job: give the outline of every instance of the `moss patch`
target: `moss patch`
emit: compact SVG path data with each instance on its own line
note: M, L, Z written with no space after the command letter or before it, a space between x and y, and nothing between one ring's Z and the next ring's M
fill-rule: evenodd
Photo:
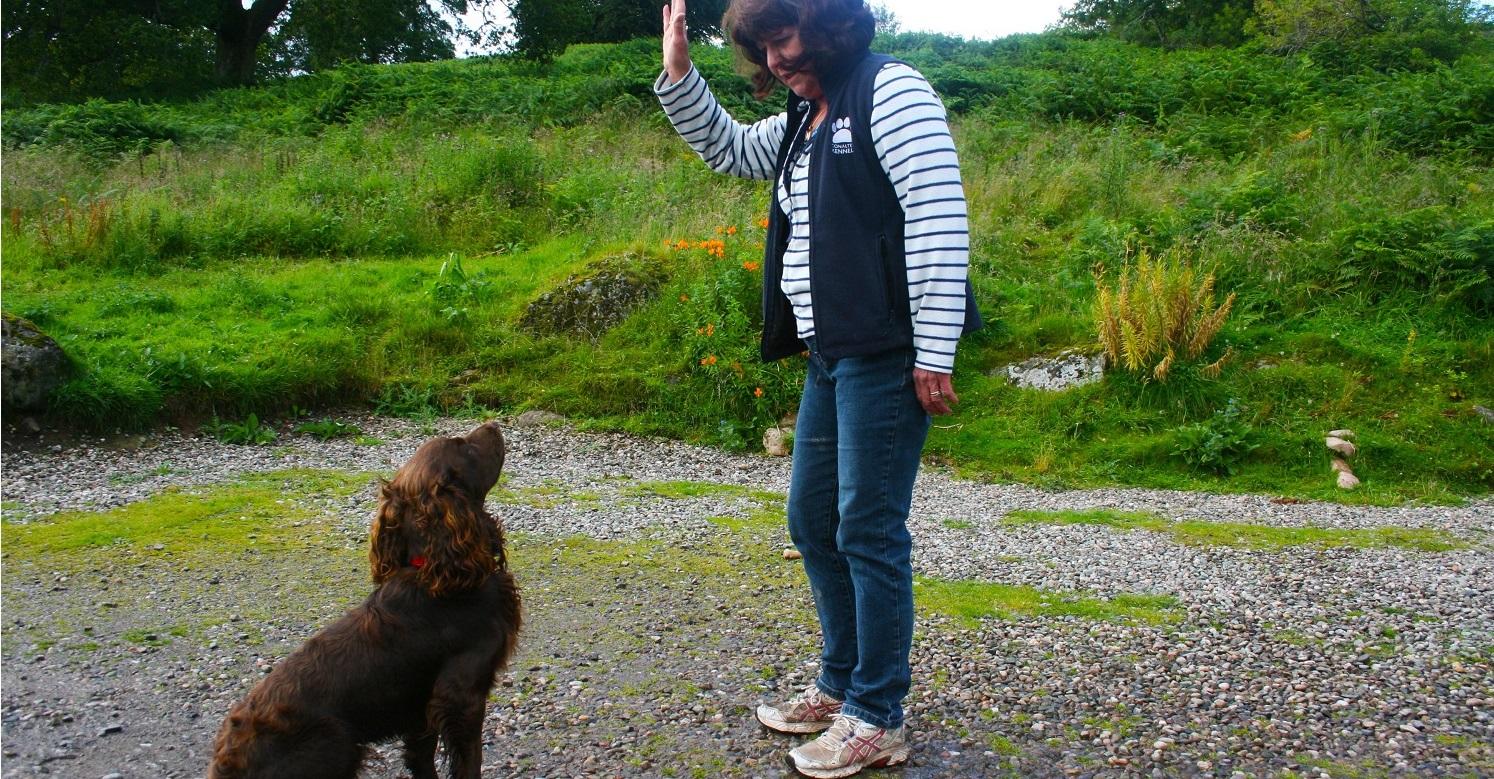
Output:
M297 469L247 475L227 484L190 488L171 487L149 498L109 510L60 512L40 521L23 524L5 524L5 557L31 557L53 553L120 545L160 552L179 552L209 548L240 548L264 543L308 544L306 525L317 513L305 500L314 497L348 497L368 482L370 476L327 470Z
M659 497L671 499L689 499L707 497L743 497L767 504L780 503L785 500L784 494L738 485L697 481L647 481L628 486L622 491L626 495L637 497Z
M1012 619L1020 616L1061 617L1114 621L1157 623L1174 621L1180 618L1180 605L1176 598L1166 595L1120 594L1108 599L1072 592L1051 592L1032 587L964 580L943 580L918 576L915 580L915 600L920 608L960 619L970 626L982 618Z
M1430 552L1438 552L1466 548L1468 544L1443 531L1422 528L1386 527L1367 529L1341 529L1310 526L1282 527L1238 522L1172 521L1155 514L1106 510L1048 512L1020 510L1011 512L1001 521L1008 525L1051 524L1056 525L1097 525L1122 530L1138 529L1167 534L1179 543L1198 546L1220 546L1265 550L1276 550L1301 546L1366 549L1390 547Z

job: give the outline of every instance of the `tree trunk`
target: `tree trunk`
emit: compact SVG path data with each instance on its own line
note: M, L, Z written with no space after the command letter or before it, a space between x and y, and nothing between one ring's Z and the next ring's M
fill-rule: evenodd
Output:
M253 81L258 46L276 19L289 5L290 0L256 0L247 10L239 0L219 0L216 32L217 44L215 75L219 83L228 86L247 85Z

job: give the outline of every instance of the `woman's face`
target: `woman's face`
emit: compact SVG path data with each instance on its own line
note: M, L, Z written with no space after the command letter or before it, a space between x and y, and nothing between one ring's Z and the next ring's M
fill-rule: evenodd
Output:
M802 56L804 51L797 27L785 27L769 35L761 44L765 53L769 71L793 92L803 98L813 101L820 100L823 96L817 76L810 70L793 70L789 67Z

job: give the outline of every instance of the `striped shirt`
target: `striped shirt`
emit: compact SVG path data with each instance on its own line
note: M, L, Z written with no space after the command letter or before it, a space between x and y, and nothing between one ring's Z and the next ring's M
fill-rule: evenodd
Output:
M967 209L955 149L943 104L922 75L905 64L893 62L883 67L874 81L871 127L874 149L904 211L908 289L917 366L935 372L952 373L957 341L963 329L969 242ZM669 86L663 73L653 87L674 128L714 171L768 181L775 177L774 162L787 127L786 112L746 126L735 121L716 100L694 67L683 79ZM808 145L792 150L787 185L777 184L775 196L788 218L791 236L783 260L782 290L792 305L800 339L815 334L809 277L810 218L808 200Z

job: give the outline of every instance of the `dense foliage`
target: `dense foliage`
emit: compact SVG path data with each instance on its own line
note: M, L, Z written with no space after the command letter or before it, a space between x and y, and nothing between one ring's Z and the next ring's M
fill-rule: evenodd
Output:
M545 61L562 52L569 44L620 42L646 36L662 35L660 7L665 3L652 0L505 0L512 16L511 47L519 55ZM687 5L687 17L692 36L699 41L720 35L720 21L727 5L726 0L697 0Z
M257 78L318 70L346 62L379 63L423 61L454 56L454 35L476 33L447 21L441 10L454 17L491 0L352 0L255 0L246 8L240 3L199 0L11 0L0 9L4 40L3 85L8 103L74 101L90 98L166 98L195 94L210 86L249 84Z
M294 408L355 401L400 414L471 408L545 408L593 423L748 447L794 403L799 366L753 360L764 188L710 174L667 126L649 89L658 71L657 39L571 47L548 64L506 57L392 66L346 66L253 89L218 90L192 102L49 104L4 112L4 306L57 336L80 370L55 398L57 416L95 427L273 419ZM916 33L877 42L925 71L951 107L972 218L974 286L991 326L963 343L955 377L965 408L931 440L932 451L978 473L1048 482L1225 487L1313 495L1334 494L1320 435L1330 428L1356 429L1363 500L1434 499L1494 489L1494 429L1472 407L1494 405L1494 173L1494 59L1479 32L1456 59L1383 72L1261 47L1174 50L1052 33L979 44ZM1116 285L1137 257L1184 255L1233 306L1194 369L1112 373L1103 383L1055 396L1014 389L994 374L998 366L1039 353L1098 348L1092 313L1098 287ZM668 273L657 298L595 342L529 333L517 325L527 302L596 261L629 252L654 258ZM743 120L781 110L781 96L754 101L726 50L700 46L696 62L724 102ZM1202 372L1228 351L1216 376Z

